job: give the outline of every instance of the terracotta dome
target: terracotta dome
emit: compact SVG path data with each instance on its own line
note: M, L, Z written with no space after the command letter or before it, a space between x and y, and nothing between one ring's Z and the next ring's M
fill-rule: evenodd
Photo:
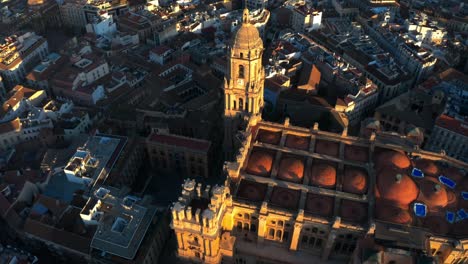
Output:
M291 148L303 150L308 150L309 148L309 142L310 142L309 138L305 137L298 136L294 135L287 135L286 139L285 146Z
M363 194L367 192L367 174L364 169L352 167L346 167L344 171L343 186L342 188L344 192L347 192L357 194Z
M447 207L456 207L458 203L458 199L457 194L456 194L452 191L446 189L447 197ZM468 206L468 203L467 204Z
M310 184L313 185L320 186L318 187L333 188L336 184L336 168L330 164L326 163L314 163L312 166L311 170L310 179Z
M265 177L269 177L272 167L274 157L273 154L265 151L253 151L250 156L246 169L247 173L261 176Z
M28 5L32 6L36 5L40 5L44 4L44 0L29 0L27 1Z
M459 182L464 178L464 174L458 168L452 167L447 167L449 168L444 168L441 170L441 174L453 180L458 183ZM468 183L467 186L468 188Z
M438 176L439 170L438 166L436 165L434 161L429 160L425 159L419 159L414 162L414 167L421 170L426 175L431 175Z
M375 209L376 209L376 218L385 221L400 224L410 224L412 221L412 217L408 210L405 210L401 208L386 204L387 203L381 203L377 202Z
M417 198L419 193L419 188L415 183L409 176L398 170L394 168L385 168L379 172L377 176L376 189L376 197L380 198L384 200L395 204L399 206L406 206Z
M445 217L441 216L433 215L435 216L426 216L423 220L423 226L429 230L429 231L434 233L437 234L447 234L450 230L450 224L446 221Z
M298 190L294 190L282 187L274 187L274 188L271 195L271 203L274 205L289 209L295 209L297 208L300 196L300 191Z
M367 210L368 205L366 204L348 200L342 200L341 204L340 213L341 217L345 220L356 222L360 222L364 220L367 216Z
M339 152L339 144L335 142L320 140L316 140L315 147L315 152L321 154L337 157Z
M279 168L277 177L280 179L297 183L302 182L303 177L304 173L304 161L297 158L290 157L286 157L281 160Z
M363 147L356 146L350 145L346 145L344 149L345 160L349 160L363 162L367 162L369 158L369 153L367 148Z
M243 21L240 28L236 33L232 45L232 49L240 49L249 50L257 48L261 50L263 49L263 42L260 37L258 29L253 25L249 23L249 13L247 9L244 9L243 16Z
M426 204L429 208L440 207L445 207L448 203L448 197L447 192L444 186L433 178L427 178L419 182L420 194L418 197L418 199Z
M398 168L403 169L408 168L411 164L410 159L404 154L403 153L391 150L387 150L389 151L384 151L378 154L377 157L376 161L377 167L381 168L389 166L394 166Z
M308 193L306 202L304 210L310 213L315 214L322 216L332 216L333 212L334 202L334 198L332 197Z
M237 196L241 198L257 202L262 201L263 201L267 190L267 185L265 184L250 181L242 180L238 187Z
M259 130L258 132L257 139L259 142L276 145L279 144L279 143L281 139L281 132L276 132L265 130Z

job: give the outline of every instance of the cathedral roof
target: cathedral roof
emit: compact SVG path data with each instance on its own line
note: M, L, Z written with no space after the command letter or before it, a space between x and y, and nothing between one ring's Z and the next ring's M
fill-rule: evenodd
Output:
M244 9L243 16L243 23L239 29L236 33L232 46L233 49L243 49L248 50L258 48L263 48L263 42L260 37L258 29L253 25L249 23L248 18L249 16L248 9Z
M376 197L392 203L398 206L406 207L407 206L416 199L419 193L419 188L411 178L403 172L395 168L390 167L382 170L377 174L376 190Z
M272 168L273 160L274 157L272 153L265 151L259 150L252 153L246 168L247 173L248 173L265 177L269 177Z
M304 172L304 161L298 158L294 157L286 157L281 160L277 177L280 179L297 183L301 183L303 178Z
M367 174L365 170L360 168L352 167L346 167L344 171L343 184L343 191L356 194L364 194L367 190Z
M427 159L419 159L414 162L414 167L415 167L423 171L424 174L429 175L433 175L437 176L439 169L435 162Z
M310 179L310 183L313 185L320 186L318 187L332 188L335 186L336 182L336 168L330 164L322 162L317 162L312 166L311 170Z

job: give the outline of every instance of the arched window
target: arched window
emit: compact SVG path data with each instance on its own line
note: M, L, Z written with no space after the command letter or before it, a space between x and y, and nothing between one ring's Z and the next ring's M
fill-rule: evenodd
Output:
M244 67L243 65L239 65L238 73L238 77L240 78L244 78L244 73L245 75L244 71Z
M233 104L233 110L236 110L237 106L236 108L236 102L234 99Z
M241 97L239 100L239 110L243 110L243 100Z
M243 53L240 53L240 57L242 60L243 57Z

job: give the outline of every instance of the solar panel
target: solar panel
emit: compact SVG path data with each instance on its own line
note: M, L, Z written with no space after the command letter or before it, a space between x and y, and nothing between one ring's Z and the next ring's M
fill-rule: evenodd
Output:
M455 214L452 212L446 212L446 219L449 223L453 223L455 219Z
M411 174L413 177L422 178L424 177L424 173L419 169L415 168L413 168Z
M457 214L461 221L462 220L467 219L468 217L468 215L464 209L461 209L457 211Z
M468 192L464 191L462 191L461 194L464 200L468 200Z
M425 204L419 203L415 203L413 208L415 215L421 217L425 217L427 212L427 206Z
M439 176L439 181L443 184L452 189L454 189L456 185L456 183L452 180L449 178L445 176L441 176L443 175Z

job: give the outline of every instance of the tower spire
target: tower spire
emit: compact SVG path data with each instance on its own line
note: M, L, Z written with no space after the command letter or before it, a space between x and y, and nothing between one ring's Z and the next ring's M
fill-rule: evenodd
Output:
M243 23L249 23L249 11L247 7L245 7L243 11Z

